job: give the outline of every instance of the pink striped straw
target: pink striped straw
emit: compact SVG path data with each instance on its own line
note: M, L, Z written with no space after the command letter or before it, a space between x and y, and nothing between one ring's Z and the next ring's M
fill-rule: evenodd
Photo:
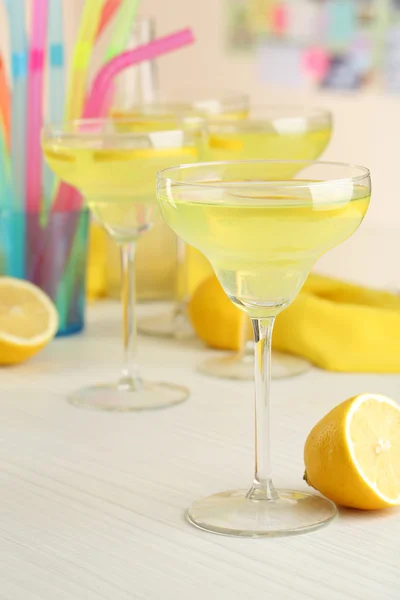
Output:
M46 42L48 11L48 0L33 0L32 13L32 23L31 44L29 49L28 74L27 127L26 166L26 211L31 212L39 212L42 198L42 157L40 141L40 135L43 117L43 76Z
M3 59L0 53L0 116L1 124L4 130L4 133L6 140L8 150L10 147L10 122L11 118L10 111L10 92L7 80Z
M99 118L106 117L109 111L111 98L107 92L114 79L122 70L145 61L149 61L185 46L192 44L194 40L193 32L187 28L144 45L118 55L103 66L96 77L84 107L83 118ZM65 184L61 184L57 197L53 205L53 211L80 210L82 200L78 191Z

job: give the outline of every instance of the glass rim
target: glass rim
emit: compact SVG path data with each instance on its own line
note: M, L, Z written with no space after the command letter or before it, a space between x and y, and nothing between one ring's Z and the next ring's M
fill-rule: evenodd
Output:
M248 111L250 106L250 99L249 95L241 91L221 88L177 88L163 89L156 88L155 103L162 104L174 104L175 106L188 107L201 113L213 118L231 112L239 111L241 112Z
M257 159L256 160L217 161L189 163L166 168L157 172L157 183L163 181L176 186L195 187L204 187L208 189L220 189L226 186L230 182L217 182L213 183L184 181L168 177L169 172L179 172L185 170L203 167L219 167L233 165L249 165L264 164L269 165L273 164L290 165L316 166L339 167L356 170L362 173L350 177L327 179L323 181L317 181L309 183L303 183L294 179L265 181L259 182L237 182L237 187L260 183L269 187L276 187L280 189L286 185L291 189L300 188L307 188L316 186L338 184L354 183L370 177L370 169L356 164L331 161L278 160Z
M298 104L283 106L275 104L251 104L248 109L248 115L243 119L234 119L228 120L224 117L224 113L214 114L210 124L213 126L219 123L229 125L242 124L258 122L269 122L273 117L281 119L291 119L296 118L304 120L323 119L330 123L333 121L333 113L328 109L316 106L305 107ZM140 110L153 109L170 111L170 115L178 112L180 114L192 114L195 116L203 117L208 122L210 115L195 107L195 105L191 106L184 102L176 101L167 101L159 100L151 103L135 103L125 112L128 114L136 109ZM252 111L265 111L265 117L264 114L252 116ZM124 114L124 109L119 109L116 104L115 111L118 114ZM139 113L138 118L145 116Z
M141 115L130 118L107 117L101 118L83 118L61 121L58 123L45 123L42 128L41 133L42 138L50 138L67 136L71 137L76 136L81 137L88 136L97 137L95 136L108 137L114 136L131 138L142 137L151 133L174 131L179 130L191 132L204 130L206 126L206 118L192 111L183 111L179 114L157 115ZM154 129L150 131L119 131L114 129L108 130L93 131L89 129L88 131L78 131L79 126L90 125L107 126L107 124L114 125L119 123L132 124L137 124L149 122L149 117L161 123L167 122L176 119L176 126L170 129Z
M223 118L216 114L209 124L210 127L221 126L242 128L246 128L246 125L253 125L257 123L263 124L266 123L272 123L275 119L283 121L295 119L311 123L322 121L328 125L331 125L333 121L333 112L323 107L313 106L308 107L297 104L283 106L275 104L257 104L249 106L248 114L245 119L229 120Z

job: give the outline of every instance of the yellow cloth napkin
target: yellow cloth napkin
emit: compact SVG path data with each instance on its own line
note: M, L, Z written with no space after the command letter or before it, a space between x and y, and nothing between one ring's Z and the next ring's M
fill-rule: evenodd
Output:
M278 316L274 330L273 348L305 357L316 365L327 370L351 372L400 373L400 298L388 292L372 290L318 275L312 274L293 303Z

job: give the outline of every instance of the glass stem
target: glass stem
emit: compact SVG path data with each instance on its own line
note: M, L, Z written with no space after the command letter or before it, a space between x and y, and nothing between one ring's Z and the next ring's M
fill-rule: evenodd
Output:
M272 501L277 499L278 495L272 483L272 472L270 442L270 437L271 385L271 357L272 333L275 317L260 319L253 318L252 323L254 334L255 346L254 350L255 354L255 472L253 484L247 495L250 500L264 500Z
M249 341L247 338L248 334L248 325L247 316L245 316L240 332L239 350L236 354L236 360L243 360L248 358L252 360L254 352L254 346L253 341Z
M135 288L135 271L134 267L136 246L135 242L129 242L120 244L121 260L121 282L122 284L121 295L123 310L123 339L124 343L123 366L122 373L118 386L121 391L132 389L138 389L141 385L141 380L138 374L138 368L135 361L136 351L136 339L137 337L135 307L136 309Z

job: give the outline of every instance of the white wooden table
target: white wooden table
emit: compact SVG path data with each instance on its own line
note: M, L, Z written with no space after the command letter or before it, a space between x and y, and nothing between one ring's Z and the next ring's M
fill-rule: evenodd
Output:
M227 538L204 533L187 524L183 515L191 501L207 494L250 484L253 465L253 392L251 384L216 380L196 373L194 367L207 353L199 344L170 342L140 337L139 355L145 376L187 384L193 394L186 403L164 411L133 414L106 414L75 409L64 400L67 393L85 384L113 378L118 372L120 351L118 303L100 303L90 307L88 329L83 336L57 340L40 355L24 366L0 370L0 600L159 600L226 600L262 598L280 600L400 600L400 512L366 513L342 510L337 521L319 532L291 538L259 540ZM304 488L302 452L305 437L315 422L337 403L354 394L366 391L378 392L400 399L400 376L337 375L315 370L297 378L274 382L273 442L276 485ZM155 308L139 307L142 314Z

